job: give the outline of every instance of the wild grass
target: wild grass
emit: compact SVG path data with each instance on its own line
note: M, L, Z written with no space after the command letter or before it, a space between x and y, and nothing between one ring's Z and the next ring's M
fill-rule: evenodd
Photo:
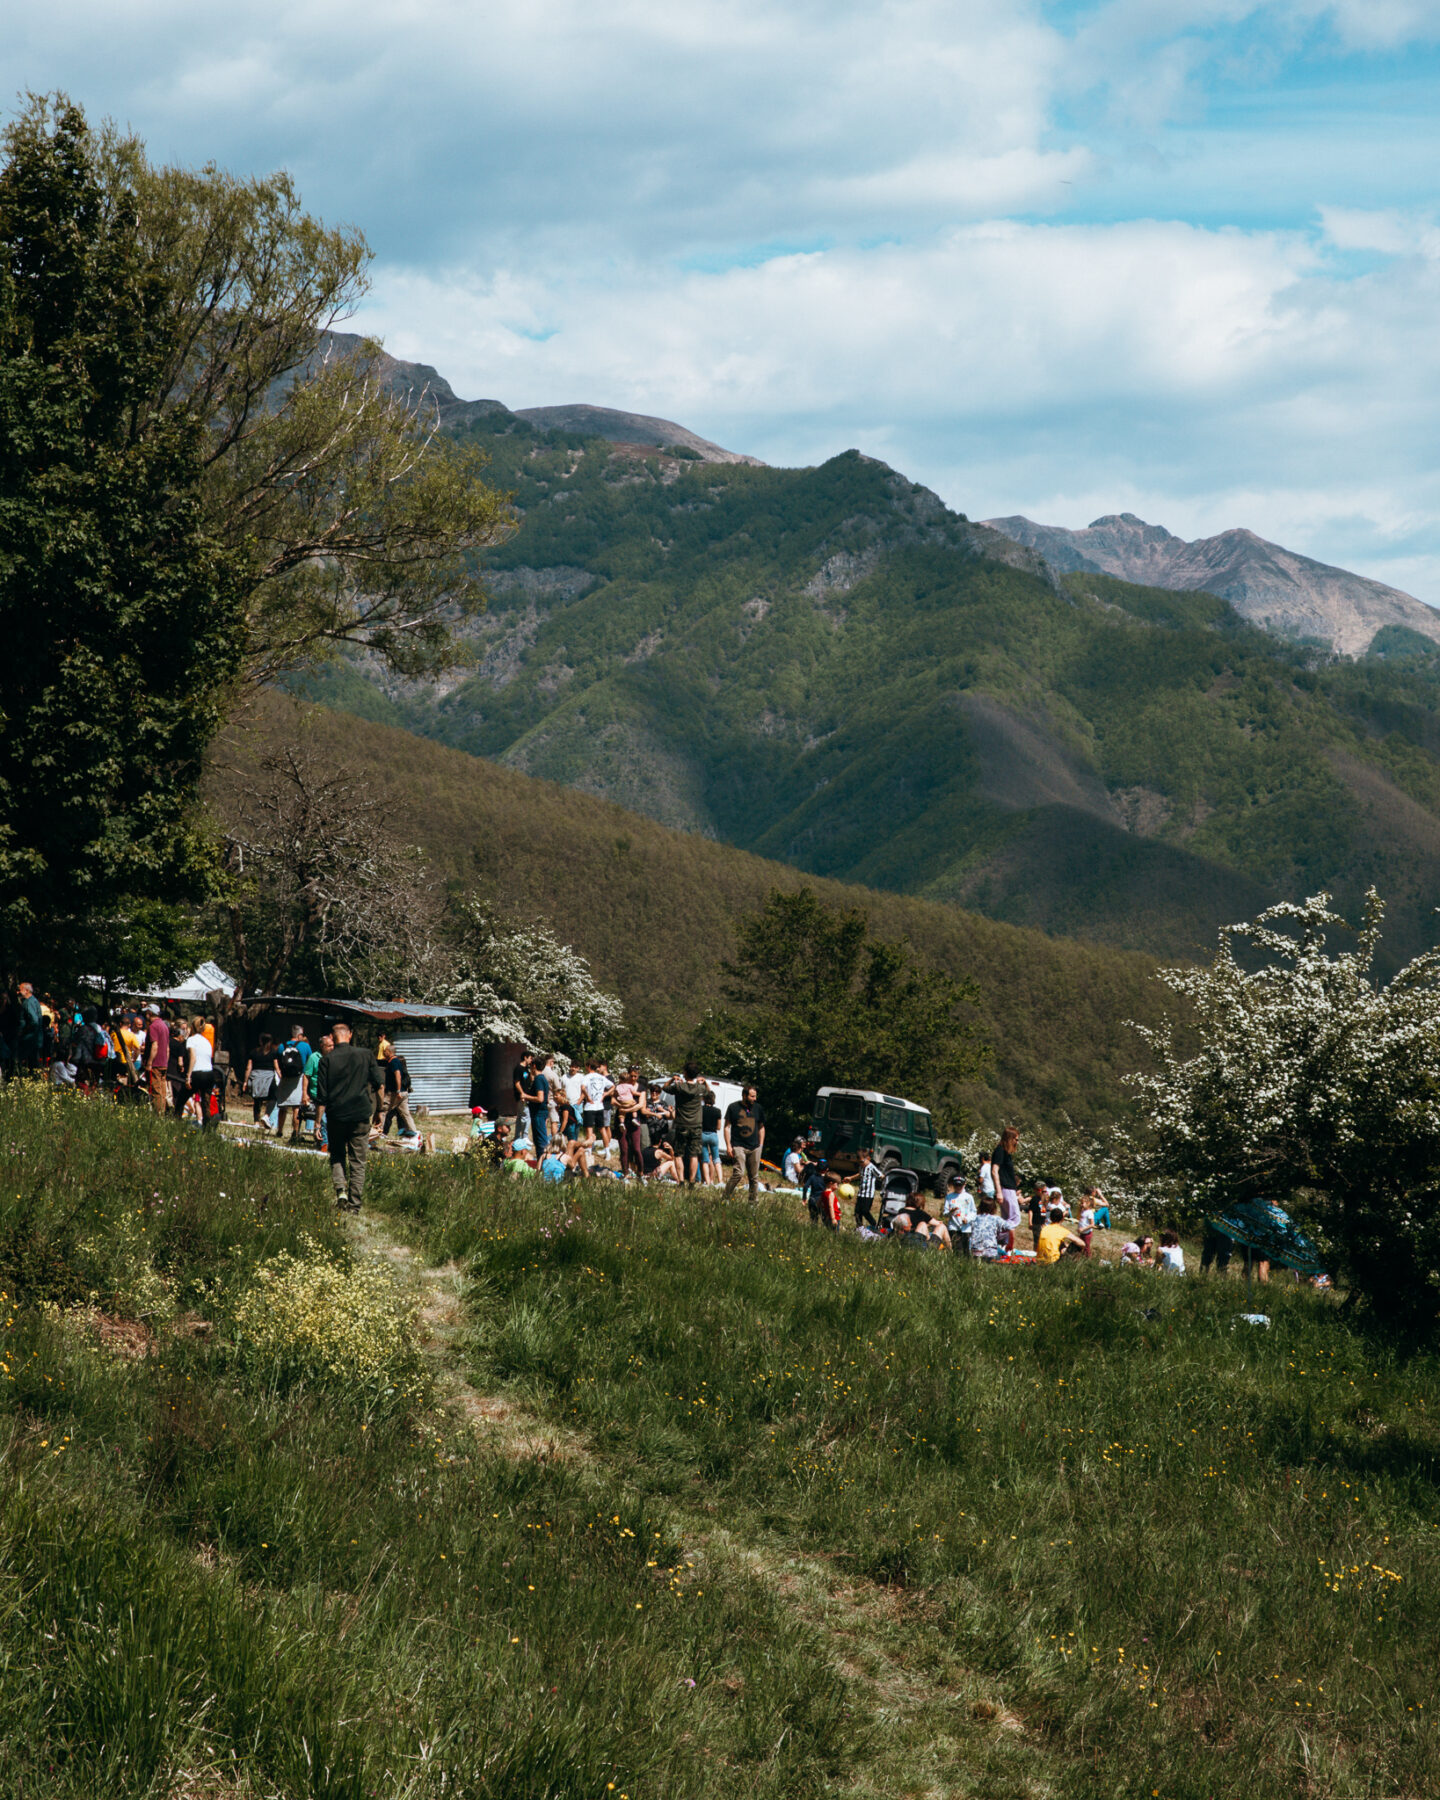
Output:
M831 1558L855 1582L902 1597L912 1659L944 1688L963 1670L984 1676L1040 1750L1048 1790L1072 1795L1417 1795L1432 1793L1440 1755L1431 1647L1440 1639L1440 1389L1434 1357L1404 1360L1357 1332L1330 1297L1279 1281L1262 1291L1270 1327L1245 1324L1242 1284L1093 1266L996 1269L834 1237L764 1213L597 1183L560 1216L542 1192L471 1185L453 1164L379 1182L376 1202L406 1215L433 1255L465 1259L475 1275L475 1378L506 1387L574 1427L651 1502L698 1506L748 1543Z
M270 1374L229 1344L227 1294L279 1251L305 1255L304 1234L340 1249L319 1165L202 1139L92 1102L15 1094L0 1092L4 1230L25 1280L7 1291L0 1379L0 1793L20 1796L328 1795L657 1796L746 1791L773 1796L819 1792L853 1758L864 1724L809 1630L754 1578L695 1581L667 1527L621 1477L487 1451L450 1416L405 1407L376 1411L369 1390ZM144 1216L166 1278L195 1303L149 1337L117 1337L123 1293L92 1307L71 1244L134 1206Z
M1434 1792L1433 1647L1440 1629L1437 1367L1365 1340L1324 1295L1272 1283L1268 1331L1240 1324L1241 1286L1100 1269L998 1270L838 1240L781 1215L602 1181L561 1192L479 1175L463 1158L382 1162L369 1191L381 1225L468 1278L457 1342L474 1394L536 1429L505 1434L437 1399L377 1396L326 1366L250 1356L236 1336L235 1299L283 1255L361 1268L358 1245L335 1225L319 1162L233 1146L81 1099L19 1094L0 1091L0 1408L0 1792L44 1800L90 1796L533 1796L535 1800L858 1794L1420 1797ZM107 1265L102 1242L138 1218L164 1304L142 1315L124 1282L147 1283L131 1248Z

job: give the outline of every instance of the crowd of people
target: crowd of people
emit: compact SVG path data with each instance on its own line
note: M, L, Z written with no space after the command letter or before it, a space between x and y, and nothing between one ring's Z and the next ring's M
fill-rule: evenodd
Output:
M245 1025L234 1019L219 1034L211 1021L154 1003L110 1009L61 1005L22 982L14 996L0 993L0 1078L24 1074L61 1087L100 1090L210 1128L227 1117L227 1103L248 1096L254 1128L277 1139L328 1151L339 1205L358 1207L368 1147L396 1126L402 1142L415 1146L421 1135L411 1110L412 1081L405 1059L383 1035L375 1054L354 1043L349 1025L337 1020L312 1045L299 1022L283 1035L266 1031L247 1049ZM645 1080L633 1064L613 1071L600 1058L559 1068L553 1055L527 1051L513 1067L513 1114L473 1108L472 1136L513 1175L555 1182L611 1174L620 1179L722 1187L727 1199L745 1182L751 1199L758 1197L766 1144L766 1114L753 1084L724 1109L693 1061L667 1080ZM1109 1204L1097 1186L1084 1191L1074 1214L1061 1188L1041 1180L1022 1198L1016 1167L1019 1133L1010 1127L978 1165L974 1193L963 1173L925 1179L906 1170L885 1170L862 1148L858 1168L841 1175L798 1136L787 1146L777 1170L786 1189L801 1196L812 1223L839 1231L848 1211L861 1240L948 1251L983 1261L1030 1260L1046 1265L1091 1256L1095 1231L1110 1226ZM1185 1273L1184 1252L1173 1230L1125 1242L1121 1264ZM1030 1247L1020 1241L1028 1221Z
M557 1181L609 1172L622 1177L723 1187L727 1197L745 1180L751 1198L757 1197L765 1142L765 1114L754 1085L743 1088L739 1097L722 1110L715 1089L700 1076L697 1063L687 1061L681 1073L662 1081L646 1081L634 1065L612 1072L603 1058L573 1064L562 1077L552 1055L536 1052L522 1055L513 1071L513 1126L505 1114L493 1122L477 1116L476 1137L497 1133L504 1164L511 1174ZM730 1162L728 1180L721 1165Z

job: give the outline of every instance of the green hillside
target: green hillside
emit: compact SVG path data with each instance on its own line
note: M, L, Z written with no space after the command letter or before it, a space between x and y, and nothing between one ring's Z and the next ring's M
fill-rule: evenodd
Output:
M302 739L324 763L353 767L398 804L395 828L424 847L438 869L518 914L541 913L592 962L602 983L620 994L638 1041L659 1054L678 1055L707 1005L717 1000L721 959L731 951L733 920L760 904L773 886L796 887L806 876L701 835L676 832L615 805L363 720L271 695L225 735L215 752L207 784L212 803L223 816L229 794L268 746ZM1134 1066L1142 1048L1127 1019L1157 1022L1173 1004L1154 977L1149 958L1049 937L934 902L820 880L812 885L834 904L865 906L882 935L908 938L927 959L952 973L973 977L981 991L982 1026L996 1053L991 1075L965 1096L976 1117L994 1125L1004 1114L1027 1123L1054 1124L1063 1111L1078 1121L1101 1123L1125 1104L1119 1076Z
M1154 952L1189 953L1213 942L1213 929L1275 897L1330 887L1348 904L1373 880L1393 901L1390 948L1401 954L1427 942L1440 869L1440 689L1426 659L1395 646L1365 664L1325 666L1245 625L1222 601L1081 575L1053 585L1026 550L967 521L880 463L851 452L807 471L712 465L531 427L499 408L464 428L487 446L522 515L517 535L492 558L491 612L475 626L476 670L439 687L381 680L361 662L331 668L306 686L310 695L821 874L969 905L997 918Z
M0 1791L16 1800L868 1800L1155 1800L1359 1800L1433 1795L1440 1745L1431 1654L1440 1626L1436 1359L1378 1345L1324 1293L1278 1281L1265 1292L1270 1330L1236 1326L1243 1284L1105 1267L999 1268L805 1229L785 1202L726 1207L604 1180L551 1188L478 1173L466 1157L377 1157L361 1219L338 1218L322 1162L179 1128L149 1114L12 1083L0 1090L0 1388L4 1697Z

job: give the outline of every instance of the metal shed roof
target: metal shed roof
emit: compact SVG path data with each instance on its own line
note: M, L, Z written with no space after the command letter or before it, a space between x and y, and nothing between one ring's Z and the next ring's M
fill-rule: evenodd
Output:
M277 1008L290 1007L327 1010L339 1014L353 1014L379 1022L415 1021L441 1019L464 1020L471 1016L469 1010L432 1003L413 1003L401 1001L353 1000L311 996L279 995L248 996L252 1002L266 1004Z

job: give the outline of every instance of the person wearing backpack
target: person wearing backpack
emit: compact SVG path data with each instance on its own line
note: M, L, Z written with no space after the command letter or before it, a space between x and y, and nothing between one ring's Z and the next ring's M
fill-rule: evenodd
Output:
M292 1036L283 1043L278 1053L279 1089L276 1101L277 1115L275 1134L277 1141L285 1136L286 1113L293 1113L292 1142L299 1142L301 1134L301 1114L306 1101L306 1065L310 1055L310 1048L303 1026L297 1023L293 1029Z

